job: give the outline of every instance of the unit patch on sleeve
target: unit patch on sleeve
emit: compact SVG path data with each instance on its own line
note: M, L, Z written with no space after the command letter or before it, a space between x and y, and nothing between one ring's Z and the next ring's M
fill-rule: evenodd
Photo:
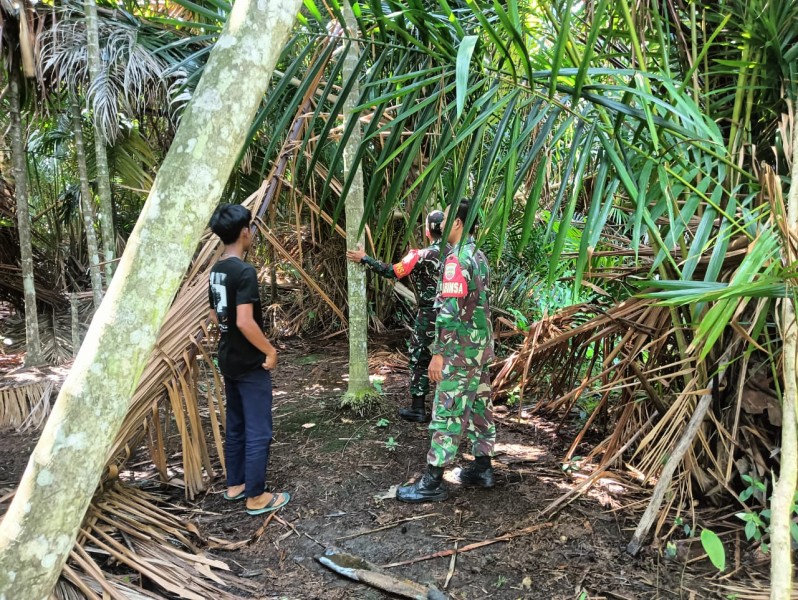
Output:
M467 294L467 282L460 266L457 256L450 256L446 261L444 268L441 296L445 298L464 298Z
M410 250L400 263L396 263L393 267L393 271L396 275L397 278L407 277L416 265L419 258L418 250Z
M414 249L407 254L401 262L393 265L393 269L396 276L400 279L408 275L413 269L419 259L419 251Z

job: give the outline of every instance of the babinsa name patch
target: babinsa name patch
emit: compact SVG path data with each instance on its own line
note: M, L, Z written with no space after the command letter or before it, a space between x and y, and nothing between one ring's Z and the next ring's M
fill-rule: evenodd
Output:
M451 256L446 261L444 269L441 296L449 298L464 298L467 294L467 282L460 266L459 261L456 256Z

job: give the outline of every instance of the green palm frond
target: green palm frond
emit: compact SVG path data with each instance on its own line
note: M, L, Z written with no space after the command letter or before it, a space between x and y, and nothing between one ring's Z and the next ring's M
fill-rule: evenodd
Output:
M169 63L166 56L156 53L154 40L171 43L177 37L146 24L132 24L124 19L99 18L99 32L102 66L100 76L91 84L88 71L85 24L82 12L67 4L59 10L59 20L42 35L41 62L40 67L43 77L53 80L79 96L84 95L95 120L108 143L113 143L120 134L120 112L132 116L141 115L149 110L169 114L161 108L167 105L167 93L171 81L168 74Z
M773 128L773 118L783 105L763 83L765 77L792 85L791 45L796 33L794 3L732 0L722 8L699 7L704 27L685 37L686 22L655 6L633 16L627 2L497 4L441 1L434 5L408 0L386 3L371 1L358 6L361 43L364 47L359 73L361 95L357 111L365 128L364 141L356 157L367 182L364 226L369 225L379 247L394 248L380 239L392 235L395 216L401 214L407 226L400 246L410 239L422 213L460 196L474 197L483 221L481 236L500 238L513 228L527 244L544 211L551 215L543 223L549 256L549 282L561 277L563 260L571 266L576 294L587 278L607 267L602 256L617 250L616 237L632 250L616 266L646 272L649 278L715 282L723 279L727 250L736 238L757 239L762 211L758 204L759 185L749 160L739 161L738 150ZM353 82L341 80L341 60L348 40L339 36L337 4L325 7L307 0L299 28L282 55L274 81L242 153L265 175L289 131L302 127L302 143L292 168L292 179L313 190L319 205L338 220L350 182L342 178L342 151L349 134L341 120L342 101ZM187 102L228 4L213 0L179 0L181 37L166 49L193 48L181 61L171 63L183 79L175 102ZM745 132L745 141L730 143L730 122L745 115L746 105L769 106ZM745 59L725 35L750 30L768 51ZM635 37L636 18L651 25L644 38ZM740 82L740 70L745 63L761 70ZM293 118L304 102L310 102L300 123ZM711 306L698 303L698 312Z

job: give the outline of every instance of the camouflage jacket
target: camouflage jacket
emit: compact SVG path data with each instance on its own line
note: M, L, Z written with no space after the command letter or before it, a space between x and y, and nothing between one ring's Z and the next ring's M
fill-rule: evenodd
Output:
M407 276L414 287L420 311L432 311L436 300L438 283L441 271L440 250L438 244L433 244L425 248L411 250L399 263L392 265L379 261L367 255L363 258L362 263L377 274L390 279L401 279Z
M438 312L436 320L436 333L432 353L443 355L445 364L457 366L476 367L485 365L494 358L492 323L488 296L490 274L487 259L481 250L477 250L472 237L450 252L445 261L435 306Z

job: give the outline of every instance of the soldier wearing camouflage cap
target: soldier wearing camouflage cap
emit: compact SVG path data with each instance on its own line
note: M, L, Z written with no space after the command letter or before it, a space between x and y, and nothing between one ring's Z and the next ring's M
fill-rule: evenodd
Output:
M426 236L431 244L425 248L412 250L398 263L391 265L372 258L360 249L348 251L346 255L349 260L363 264L375 273L390 279L402 279L407 277L413 285L417 299L417 314L409 344L409 355L411 407L400 409L399 416L407 421L424 422L429 420L425 399L429 390L428 368L431 357L430 348L434 340L436 312L434 306L441 269L439 242L442 236L443 212L438 209L429 213L426 220Z
M447 220L452 219L448 241L452 249L445 261L436 304L438 311L433 355L429 368L429 379L437 384L430 427L431 446L427 456L428 470L416 483L398 488L397 499L406 502L435 502L445 500L449 493L442 479L444 467L454 462L462 435L468 435L475 460L460 473L461 483L488 488L493 487L494 481L491 459L494 451L496 432L492 410L490 379L488 364L494 358L492 326L488 295L490 273L487 260L483 252L477 249L472 235L476 226L476 220L466 233L465 226L469 210L469 201L462 201L447 208Z

